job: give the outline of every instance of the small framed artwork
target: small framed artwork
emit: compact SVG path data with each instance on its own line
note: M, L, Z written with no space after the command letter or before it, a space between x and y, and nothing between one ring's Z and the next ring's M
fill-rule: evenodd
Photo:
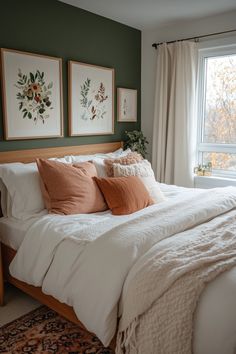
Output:
M63 137L63 114L62 91L62 60L59 58L1 48L2 77L3 111L4 115L4 135L6 140L33 139L42 138Z
M73 61L69 61L69 132L70 136L97 135L114 134L114 69Z
M137 90L133 89L122 88L118 88L117 91L117 95L118 99L117 100L118 120L120 122L137 122Z

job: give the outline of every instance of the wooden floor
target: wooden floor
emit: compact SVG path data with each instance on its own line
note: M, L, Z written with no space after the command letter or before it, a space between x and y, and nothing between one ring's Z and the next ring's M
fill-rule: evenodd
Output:
M41 305L41 303L40 303L24 293L15 287L9 284L5 284L5 288L4 305L0 307L0 327L12 321L33 310Z

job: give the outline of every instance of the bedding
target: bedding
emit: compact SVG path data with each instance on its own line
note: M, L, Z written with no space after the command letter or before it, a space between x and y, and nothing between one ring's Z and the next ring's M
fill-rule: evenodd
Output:
M40 219L40 215L39 217L35 217L27 220L25 221L19 220L12 217L4 217L0 218L0 242L1 242L7 246L10 247L15 250L18 250L24 238L26 233L30 227L30 226L34 224L36 220Z
M135 353L137 348L142 353L191 353L192 349L193 317L199 296L206 284L223 272L233 268L236 264L236 209L224 216L216 218L207 224L196 227L194 233L190 230L181 233L173 239L165 239L161 244L156 245L137 262L129 274L125 282L120 310L123 315L120 322L118 340L118 353ZM154 322L159 331L151 331ZM142 336L136 335L142 332Z
M154 203L158 203L162 202L166 199L161 191L159 184L159 183L156 182L153 170L152 169L150 162L146 160L142 160L141 162L128 165L123 165L119 163L113 163L113 173L114 177L134 176L138 176L142 181L147 189Z
M104 178L98 178L94 177L94 179L102 193L110 210L111 210L113 215L127 215L133 213L146 207L154 203L150 196L148 191L142 182L138 177L134 176L128 176L130 177Z
M101 192L92 177L97 176L96 167L90 162L78 163L71 165L60 163L56 161L52 161L41 159L37 159L37 164L42 183L42 193L49 213L66 214L92 213L106 210L107 206Z
M92 161L96 168L98 177L103 178L104 178L108 177L106 171L104 162L104 158L102 158L96 157L98 158L94 158L90 161Z
M41 216L31 218L23 222L19 220L8 215L0 218L0 241L6 245L14 249L14 250L18 250L24 238L26 233L31 225L33 225L36 221L40 219ZM186 189L182 187L168 186L170 185L160 184L163 193L166 197L171 198L175 197L178 193L186 191ZM113 218L109 210L105 213L101 213L101 216L106 215L106 219L109 223L109 218ZM96 214L100 217L100 213ZM92 220L94 215L91 215ZM91 221L88 219L88 223Z
M7 203L9 202L8 195L6 187L3 182L1 178L0 179L0 211L1 213L2 211L2 215L6 217L8 216L8 207Z
M136 152L131 152L124 156L123 156L116 158L105 159L104 161L106 172L108 177L114 177L113 165L114 163L118 163L122 165L131 165L135 163L137 163L143 160L143 157L139 154Z
M99 153L88 155L68 155L64 157L67 162L72 164L74 163L78 163L90 161L93 161L93 159L99 159L103 160L109 158L118 158L126 155L132 151L129 149L124 150L121 148L111 153Z
M137 266L142 272L146 271L145 256L156 247L161 249L163 242L170 241L169 250L176 244L175 238L187 230L189 236L198 238L198 226L207 222L220 222L218 218L227 219L232 209L232 214L236 206L236 193L234 188L226 188L211 190L189 190L181 188L179 193L168 188L164 191L169 197L168 201L146 208L131 215L121 216L111 216L108 211L100 214L63 216L53 215L45 215L30 227L10 267L10 271L13 276L32 285L41 286L44 292L73 307L78 317L88 329L99 337L104 345L108 345L116 331L119 301L120 299L120 326L118 336L118 344L126 331L131 335L127 338L132 338L131 326L137 336L139 328L143 328L145 322L141 318L154 318L149 313L155 304L142 313L137 327L136 317L134 326L124 319L133 317L125 309L127 295L132 289L131 284L135 283ZM235 236L234 231L228 229L228 242L233 244ZM236 328L236 315L229 324ZM204 346L200 338L196 337L201 342L194 348L200 348ZM127 342L127 348L132 352L132 343ZM208 239L214 236L209 227ZM235 308L235 300L229 304ZM235 252L234 245L232 251L232 260ZM123 284L126 290L122 295ZM219 254L216 243L215 252ZM231 337L232 346L236 344ZM229 336L226 331L221 335ZM213 303L208 296L207 301ZM141 338L137 340L138 346ZM198 327L195 332L200 332ZM121 345L117 350L122 350Z
M108 154L106 156L104 155L96 155L92 157L88 160L91 160L94 164L97 170L98 176L99 177L104 178L108 177L107 168L105 161L109 158L110 160L111 158L113 162L114 159L119 159L128 155L132 152L131 151L130 149L124 150L120 149L114 153Z
M5 186L10 197L10 206L8 203L8 209L7 214L23 221L36 215L44 215L46 212L40 188L39 176L36 165L35 163L24 164L20 163L14 163L10 164L6 164L0 165L0 176Z
M18 250L24 238L24 237L30 226L40 219L41 216L37 216L27 220L23 222L22 221L12 217L4 217L0 218L0 240L6 245L13 248L14 250ZM165 184L160 184L163 193L167 198L171 198L175 197L180 193L185 193L187 189L183 187L170 186ZM109 210L104 213L97 213L96 216L100 218L105 216L105 221L109 222L110 218L114 218ZM87 223L93 222L93 214L87 215ZM80 221L80 216L76 216L76 221ZM83 221L83 228L85 224Z
M3 216L8 217L12 216L23 221L36 215L40 216L46 213L44 202L41 191L40 185L40 181L36 163L9 163L0 165L0 191L1 207ZM71 155L60 158L49 158L49 160L64 163L70 164L78 162L83 162L95 159L99 159L100 163L95 163L95 167L99 166L97 170L99 177L104 177L105 169L103 161L107 158L115 158L127 155L131 150L118 149L116 152L110 153L87 155L81 155L75 156Z

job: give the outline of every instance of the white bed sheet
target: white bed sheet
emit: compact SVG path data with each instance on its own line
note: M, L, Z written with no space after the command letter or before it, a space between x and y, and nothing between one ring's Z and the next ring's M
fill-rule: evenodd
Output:
M33 218L26 221L22 221L14 218L13 217L7 218L9 217L3 217L1 218L0 219L0 241L6 245L14 249L14 250L18 250L24 238L26 233L31 225L37 220L40 218Z

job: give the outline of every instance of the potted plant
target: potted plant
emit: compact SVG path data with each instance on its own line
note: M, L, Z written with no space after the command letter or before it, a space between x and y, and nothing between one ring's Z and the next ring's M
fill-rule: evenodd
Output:
M207 164L200 164L194 168L194 173L198 176L211 176L212 170L212 163L210 162L205 163Z
M127 138L125 141L124 146L125 149L129 148L133 151L135 151L139 153L145 158L147 153L147 146L149 143L146 138L141 131L133 130L135 131L125 131Z

